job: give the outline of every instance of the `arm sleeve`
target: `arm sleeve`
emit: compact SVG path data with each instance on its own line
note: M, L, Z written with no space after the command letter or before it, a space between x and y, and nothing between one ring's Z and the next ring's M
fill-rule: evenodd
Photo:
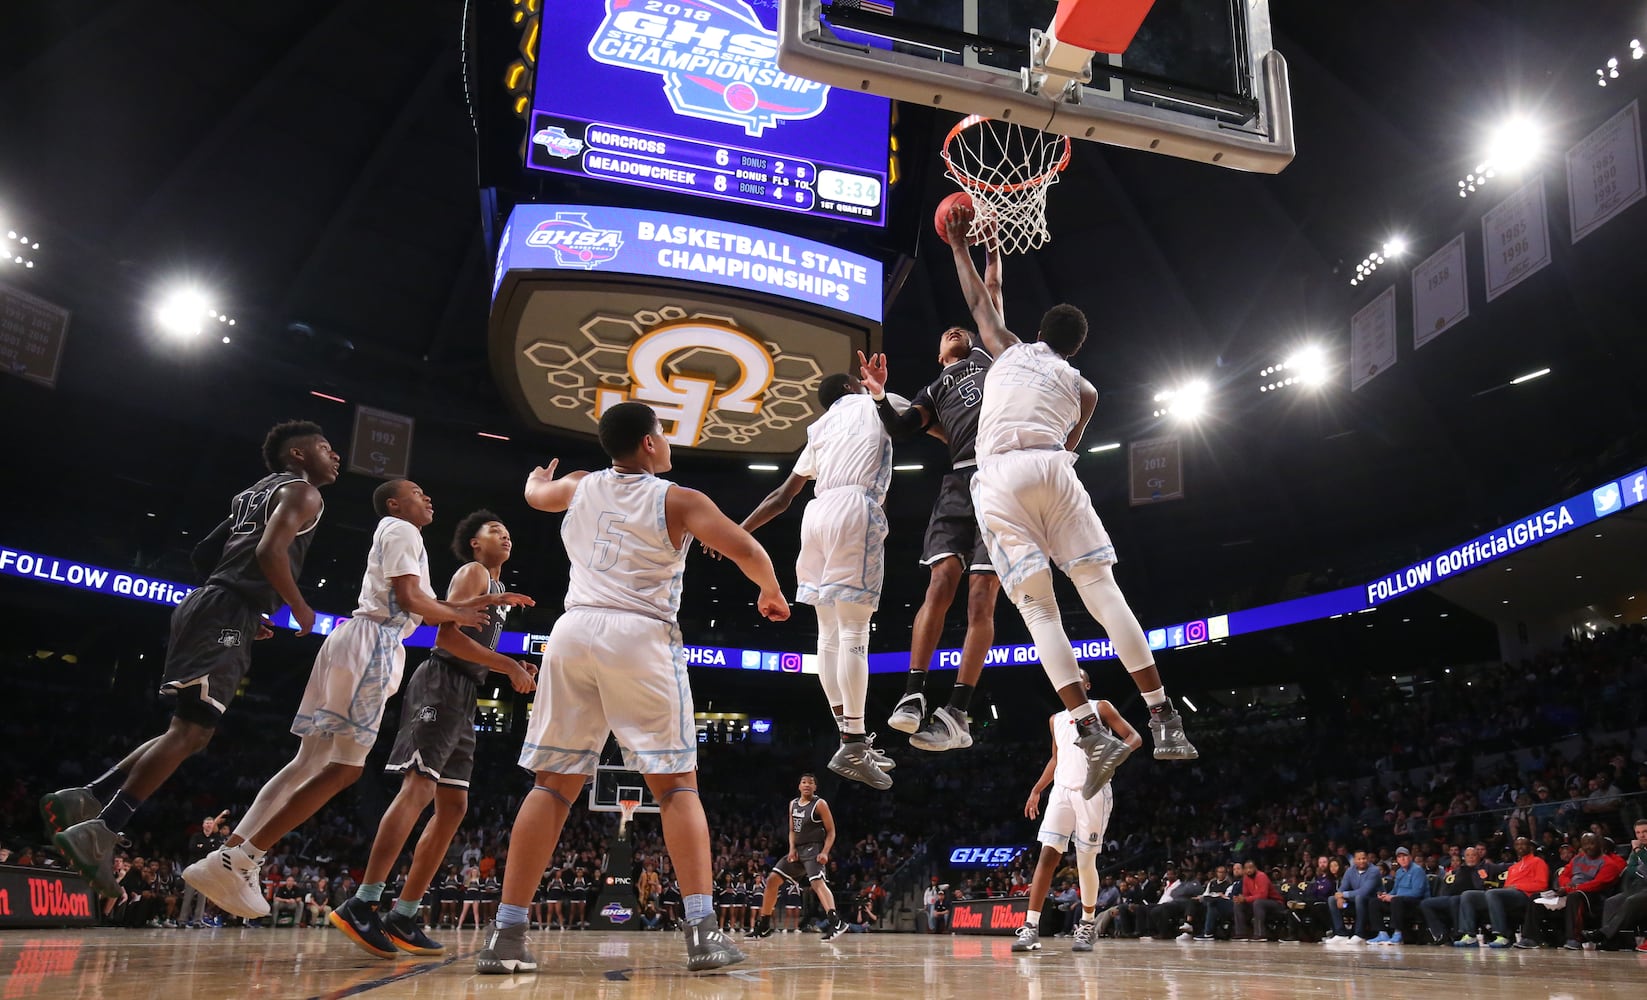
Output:
M408 522L395 518L381 538L382 563L384 578L390 580L402 576L421 576L424 568L424 545L420 532Z
M921 407L929 414L935 412L935 406L928 388L924 388L911 403L909 407L901 414L896 411L887 397L875 402L877 415L891 438L896 441L913 439L926 431L931 422L922 417Z

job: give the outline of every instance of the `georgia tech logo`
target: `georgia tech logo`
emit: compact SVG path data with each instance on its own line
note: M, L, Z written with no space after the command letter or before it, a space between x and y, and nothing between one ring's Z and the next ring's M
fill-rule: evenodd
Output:
M592 58L603 64L662 75L668 100L676 114L741 126L752 137L783 121L810 119L824 110L829 90L825 85L785 73L776 64L776 33L765 29L745 0L606 0L607 15L587 47Z
M731 327L699 320L656 327L635 341L627 356L632 390L597 389L595 415L597 419L610 407L631 398L651 405L662 423L674 425L664 436L672 445L697 446L712 409L750 415L760 412L763 395L774 377L774 361L764 346L750 336ZM718 380L711 376L669 373L665 366L672 355L691 349L705 349L731 357L741 370L731 387L717 393Z
M591 226L584 212L557 212L553 219L540 222L524 240L526 246L549 249L554 253L558 267L579 267L589 270L616 257L623 246L622 233L617 230L597 229Z

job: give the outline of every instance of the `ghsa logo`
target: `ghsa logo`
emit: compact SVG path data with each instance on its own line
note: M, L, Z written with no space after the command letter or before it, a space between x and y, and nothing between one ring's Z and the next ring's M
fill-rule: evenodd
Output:
M526 246L553 250L557 266L590 269L615 258L623 246L622 233L617 230L596 229L589 224L585 212L558 212L553 219L540 222L524 240Z
M600 914L614 924L622 924L633 918L633 909L616 902L610 902L601 909Z
M661 74L672 109L680 115L741 126L749 136L759 136L779 122L813 118L826 108L828 89L825 85L783 72L776 64L776 32L764 28L747 2L740 0L606 0L607 15L587 48L593 59L606 65Z
M532 140L534 144L541 145L549 155L564 159L577 155L584 147L584 141L571 136L561 126L546 126L535 133Z

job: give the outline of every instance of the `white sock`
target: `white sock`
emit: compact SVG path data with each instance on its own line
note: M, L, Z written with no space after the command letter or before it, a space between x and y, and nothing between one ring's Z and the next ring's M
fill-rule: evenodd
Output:
M236 847L248 861L249 860L253 865L261 865L266 855L266 852L257 848L249 841L244 841Z
M1061 618L1053 593L1051 571L1042 571L1029 577L1012 596L1013 603L1017 606L1032 637L1045 673L1055 690L1061 690L1071 685L1080 685L1080 676L1075 657L1067 634L1062 627Z
M843 735L864 735L866 732L863 718L844 715L840 717L840 730Z
M835 608L840 628L840 645L837 678L842 695L843 714L850 726L855 719L859 728L847 731L861 733L866 704L869 675L867 650L870 631L870 621L873 611L868 607L852 604L836 604Z
M1025 922L1027 926L1038 928L1038 924L1041 914L1040 910L1031 909L1027 911Z
M1168 701L1164 691L1164 686L1147 692L1143 692L1142 696L1147 706L1153 708L1164 704Z

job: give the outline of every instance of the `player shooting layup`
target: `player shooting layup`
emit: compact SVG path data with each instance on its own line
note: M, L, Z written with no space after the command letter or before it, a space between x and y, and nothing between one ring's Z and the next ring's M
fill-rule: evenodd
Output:
M1102 626L1149 707L1154 754L1159 759L1192 759L1199 755L1184 733L1181 720L1165 693L1144 633L1114 579L1115 549L1073 467L1075 451L1097 401L1096 389L1068 362L1087 338L1086 316L1072 305L1056 305L1043 314L1036 343L1024 343L1009 330L975 267L965 239L973 210L957 205L945 221L960 284L985 345L995 359L987 377L977 439L978 470L971 487L978 519L1002 586L1020 612L1034 640L1045 672L1076 722L1077 742L1090 761L1082 797L1093 798L1132 749L1104 730L1087 699L1053 593L1052 564L1070 577L1089 613Z

